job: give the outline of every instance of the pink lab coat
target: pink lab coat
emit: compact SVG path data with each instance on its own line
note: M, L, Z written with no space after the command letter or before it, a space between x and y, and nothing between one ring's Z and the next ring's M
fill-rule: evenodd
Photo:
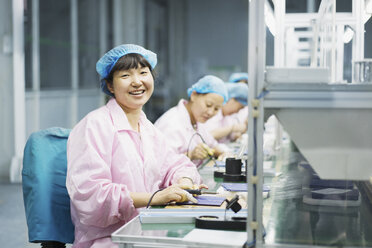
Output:
M240 123L243 123L248 120L248 106L245 106L236 113L231 115L234 118L238 119Z
M208 146L212 148L219 146L218 142L210 134L200 123L197 123L196 130L192 126L190 117L185 105L188 101L181 99L178 104L178 105L170 109L166 112L155 122L155 126L162 131L170 142L173 148L175 148L178 153L183 154L187 154L187 151L191 152L202 140L198 135L192 136L197 132L202 136ZM192 160L198 166L202 164L203 160ZM220 147L218 148L223 150L225 149Z
M222 110L219 110L217 114L202 124L204 128L208 130L210 132L218 128L229 126L239 123L244 123L248 118L248 106L245 106L236 113L230 115L224 116L223 117ZM218 140L218 142L222 143L226 143L231 141L231 139L228 135L228 137L224 137Z
M67 148L68 167L66 185L71 201L71 213L73 222L75 226L75 237L74 248L97 247L119 247L111 242L109 235L138 214L138 210L134 206L129 192L154 192L158 189L169 186L183 176L191 177L196 183L200 183L200 177L194 164L184 155L174 153L173 149L168 145L164 135L153 126L142 111L140 119L140 133L133 131L125 114L114 98L104 106L91 112L76 125L69 136Z

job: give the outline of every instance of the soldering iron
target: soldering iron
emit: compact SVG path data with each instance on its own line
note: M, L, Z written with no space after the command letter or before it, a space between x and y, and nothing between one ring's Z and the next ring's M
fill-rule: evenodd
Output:
M201 195L201 189L184 189L184 190L193 195Z

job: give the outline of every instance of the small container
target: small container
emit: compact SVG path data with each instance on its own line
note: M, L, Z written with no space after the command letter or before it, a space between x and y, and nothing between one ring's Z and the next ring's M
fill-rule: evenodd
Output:
M353 77L354 83L372 83L372 59L363 59L365 60L355 61L354 60Z
M226 158L226 174L233 175L240 175L242 171L242 163L241 159L230 158Z

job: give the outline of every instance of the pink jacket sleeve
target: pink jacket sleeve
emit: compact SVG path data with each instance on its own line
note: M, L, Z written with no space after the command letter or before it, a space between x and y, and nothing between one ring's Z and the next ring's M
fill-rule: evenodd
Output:
M185 177L190 177L196 184L200 184L202 180L195 165L186 155L175 152L174 148L170 146L164 135L158 132L158 134L161 138L162 148L162 152L161 152L163 160L162 165L162 173L164 176L163 183L162 187L166 187L173 184L176 184L180 178Z
M85 225L90 225L100 227L105 227L116 223L120 221L128 221L137 213L126 186L122 184L113 183L110 169L111 165L111 156L115 137L115 133L111 123L107 123L87 121L87 117L75 127L71 133L68 142L67 150L68 168L66 184L71 200L73 206L80 222Z

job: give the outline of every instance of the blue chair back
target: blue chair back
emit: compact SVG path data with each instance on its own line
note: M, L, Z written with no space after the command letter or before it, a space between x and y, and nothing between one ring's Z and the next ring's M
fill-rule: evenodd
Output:
M51 128L32 133L27 141L24 151L22 178L23 196L28 228L29 242L40 243L44 241L57 241L63 243L73 243L74 239L74 227L71 219L70 210L70 199L66 187L67 158L66 153L67 140L71 130L57 127Z

